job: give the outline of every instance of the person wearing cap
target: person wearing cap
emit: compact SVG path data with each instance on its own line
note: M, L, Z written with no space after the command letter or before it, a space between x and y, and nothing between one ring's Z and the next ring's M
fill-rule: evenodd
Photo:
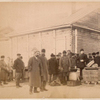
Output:
M59 66L60 64L60 69L62 70L63 74L63 84L66 84L69 79L69 67L70 67L69 63L69 59L67 55L66 56L66 51L63 51L63 55L60 59Z
M43 75L42 68L42 64L40 59L39 58L39 51L36 49L31 50L33 51L33 57L30 58L28 62L28 66L29 78L29 84L30 88L29 91L31 95L33 92L35 93L39 93L39 90L38 92L37 88L41 88L42 83L41 82L41 78ZM34 91L33 90L34 87Z
M84 68L85 67L86 67L87 60L87 56L84 52L84 49L81 49L80 52L79 58L79 62L80 74L80 80L84 79L83 78L83 76L82 72Z
M58 68L57 61L54 54L52 52L51 57L48 61L48 66L49 78L49 83L52 83L50 82L55 80L56 80L58 71ZM53 80L51 78L53 75Z
M96 53L94 51L92 54L92 55L93 60L96 56Z
M17 58L14 62L13 68L15 69L16 73L15 77L16 75L15 80L16 78L16 86L17 88L21 87L20 84L20 80L22 76L22 72L24 68L24 65L21 59L21 54L17 54Z
M94 62L99 65L97 66L100 67L100 59L99 52L97 52L96 55L95 59L94 57Z
M41 50L41 55L39 57L42 63L43 75L41 78L42 78L42 84L41 91L48 91L46 88L46 84L48 81L48 62L46 56L45 58L45 54L46 50L44 49Z
M22 83L24 81L24 77L25 71L25 66L22 55L21 57L20 57L23 63L24 67L22 71Z
M1 71L0 75L1 81L3 81L4 84L9 84L5 81L7 81L8 69L7 65L4 60L5 58L5 56L1 56L0 65L0 71L1 69L0 73ZM1 82L0 83L1 86Z

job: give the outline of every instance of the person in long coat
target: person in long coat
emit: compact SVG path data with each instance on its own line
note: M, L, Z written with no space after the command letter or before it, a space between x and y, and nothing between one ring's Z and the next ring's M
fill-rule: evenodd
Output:
M41 82L42 80L42 84L41 91L47 91L46 86L46 84L48 80L48 62L46 56L45 58L45 54L46 50L44 49L41 50L41 55L39 57L42 63L43 74L42 78Z
M8 84L7 81L7 76L9 71L8 70L7 64L6 64L4 60L5 56L1 56L0 65L1 74L0 72L1 77L0 75L1 81L3 81L4 84Z
M63 55L60 60L59 64L61 69L63 72L63 84L66 84L67 81L69 76L70 64L68 56L66 55L66 51L63 51Z
M50 82L56 80L58 72L58 64L54 54L51 54L51 58L48 60L48 66L49 78L49 83L52 83ZM51 80L51 78L53 75L53 80Z
M39 93L39 91L37 91L38 86L40 89L41 87L42 82L41 84L42 69L42 65L40 60L38 56L39 56L39 51L37 50L32 51L34 52L34 56L30 58L28 64L29 77L29 81L30 91L29 89L31 95L33 91L33 86L34 88L34 93Z
M84 79L83 78L82 70L83 72L83 70L86 66L87 60L87 56L84 52L84 49L81 49L80 52L79 58L79 62L80 74L80 80Z

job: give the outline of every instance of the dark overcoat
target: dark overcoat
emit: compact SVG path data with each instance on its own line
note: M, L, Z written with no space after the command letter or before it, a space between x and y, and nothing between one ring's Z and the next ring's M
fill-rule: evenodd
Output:
M78 64L79 68L82 68L82 70L85 66L86 68L87 59L87 55L85 54L80 54L79 59L79 66ZM80 61L83 60L83 62Z
M15 69L17 73L22 73L23 70L25 66L24 65L23 61L19 58L17 58L14 62L13 68Z
M69 72L70 64L70 62L68 56L67 55L62 57L61 56L59 63L60 67L62 67L63 68L63 72Z
M41 83L42 69L42 65L40 59L35 57L31 57L29 60L28 64L29 78L29 85L32 86L37 87L41 87Z
M7 80L8 70L7 66L5 62L6 61L0 60L0 71L1 69L0 74L0 79L3 81Z
M58 73L58 64L56 58L50 58L48 61L48 70L50 75L53 74L57 75Z
M46 55L40 55L39 57L41 61L42 65L43 78L43 81L48 81L48 62L46 57L44 56Z
M77 67L77 60L75 56L72 56L71 59L71 68L75 68L76 65Z
M100 66L100 56L98 56L94 58L95 63L98 64L99 68Z

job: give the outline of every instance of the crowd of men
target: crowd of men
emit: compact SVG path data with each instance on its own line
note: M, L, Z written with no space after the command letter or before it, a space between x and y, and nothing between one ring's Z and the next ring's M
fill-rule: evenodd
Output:
M95 53L89 53L87 56L84 52L84 49L82 49L80 50L80 54L77 54L73 53L69 50L65 51L65 50L57 55L51 54L51 58L48 60L47 61L46 54L46 50L44 49L41 50L41 54L37 49L33 49L33 51L34 55L29 59L28 64L29 82L30 89L29 90L30 94L35 93L43 92L44 91L49 91L46 89L46 85L48 81L50 85L54 85L54 82L59 85L61 84L66 85L68 80L69 80L69 75L70 71L72 71L78 68L80 69L80 82L83 78L82 71L91 60L95 60L94 61L98 66L99 68L100 64L100 59L99 52ZM16 73L15 77L16 81L16 86L17 88L21 87L20 82L21 79L23 79L23 73L25 66L23 61L22 58L21 54L17 54L17 58L14 62L6 64L4 60L5 56L1 56L0 65L0 86L2 86L2 83L7 84L7 80L13 80L13 69L15 69ZM39 91L38 92L38 87L41 90ZM9 57L8 60L9 62ZM33 89L34 87L34 91Z

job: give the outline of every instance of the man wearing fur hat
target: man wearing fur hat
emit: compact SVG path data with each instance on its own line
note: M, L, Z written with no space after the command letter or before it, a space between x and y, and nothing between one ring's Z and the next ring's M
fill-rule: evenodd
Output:
M34 88L34 93L39 93L39 90L38 92L37 88L41 88L41 78L43 73L42 72L42 66L41 62L39 58L39 51L36 49L34 49L33 52L33 57L30 58L28 64L29 77L29 81L30 91L29 89L31 95L33 91L33 86Z

